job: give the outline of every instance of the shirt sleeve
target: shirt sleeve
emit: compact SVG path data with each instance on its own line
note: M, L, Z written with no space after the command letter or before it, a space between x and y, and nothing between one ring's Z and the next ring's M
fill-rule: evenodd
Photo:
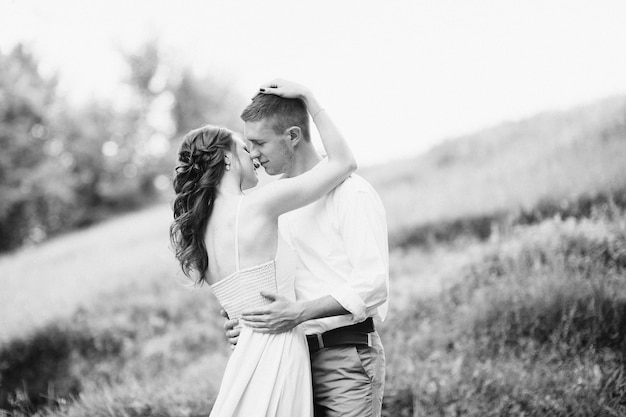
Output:
M345 283L333 289L330 294L334 298L347 310L352 314L352 321L357 322L362 321L377 310L379 318L383 321L386 315L389 286L389 261L387 228L385 211L378 196L372 188L360 187L338 196L337 207L338 224L346 249L352 269Z

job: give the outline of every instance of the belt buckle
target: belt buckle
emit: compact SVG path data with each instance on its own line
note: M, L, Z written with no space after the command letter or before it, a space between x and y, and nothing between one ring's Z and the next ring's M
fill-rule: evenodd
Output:
M325 347L322 336L323 335L318 333L316 336L318 344L318 349L321 349Z

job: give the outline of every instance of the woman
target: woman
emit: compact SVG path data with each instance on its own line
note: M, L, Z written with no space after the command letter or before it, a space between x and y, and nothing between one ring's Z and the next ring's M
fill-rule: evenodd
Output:
M261 87L260 94L274 94L285 98L302 100L318 129L328 158L303 175L270 183L257 192L245 197L243 192L257 184L256 167L243 141L228 130L212 126L207 126L188 132L181 145L174 183L176 194L171 238L183 271L188 275L195 274L199 283L207 282L231 319L239 318L242 310L261 306L269 301L260 295L261 291L276 293L294 300L293 276L295 271L289 249L280 238L278 231L278 217L282 214L309 204L336 187L356 169L356 163L347 144L329 117L307 88L284 80L276 80ZM237 345L229 361L211 416L286 416L313 416L310 365L305 337L299 327L285 333L271 334L255 332L244 324ZM286 133L283 146L294 146Z

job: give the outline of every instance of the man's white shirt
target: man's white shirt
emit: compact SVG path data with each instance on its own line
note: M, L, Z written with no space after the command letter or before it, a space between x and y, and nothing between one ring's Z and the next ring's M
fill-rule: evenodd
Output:
M357 175L352 175L334 190L312 204L285 214L279 218L279 227L281 235L296 252L297 260L295 283L296 300L310 300L330 295L338 301L351 314L308 321L302 324L306 334L321 333L332 329L357 323L371 317L383 321L388 309L389 269L388 240L385 210L377 194L370 184Z

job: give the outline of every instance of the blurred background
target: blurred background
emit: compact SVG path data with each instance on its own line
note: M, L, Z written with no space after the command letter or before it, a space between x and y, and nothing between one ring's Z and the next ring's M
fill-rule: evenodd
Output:
M208 122L243 131L239 115L261 83L279 77L301 82L313 90L349 140L360 164L359 174L371 182L385 203L389 225L391 302L389 318L379 329L387 351L385 416L615 416L626 415L626 41L626 5L620 1L391 1L293 2L285 1L36 1L0 0L0 415L83 416L208 416L229 353L216 300L207 288L193 288L180 272L169 246L171 179L177 145L186 131Z

